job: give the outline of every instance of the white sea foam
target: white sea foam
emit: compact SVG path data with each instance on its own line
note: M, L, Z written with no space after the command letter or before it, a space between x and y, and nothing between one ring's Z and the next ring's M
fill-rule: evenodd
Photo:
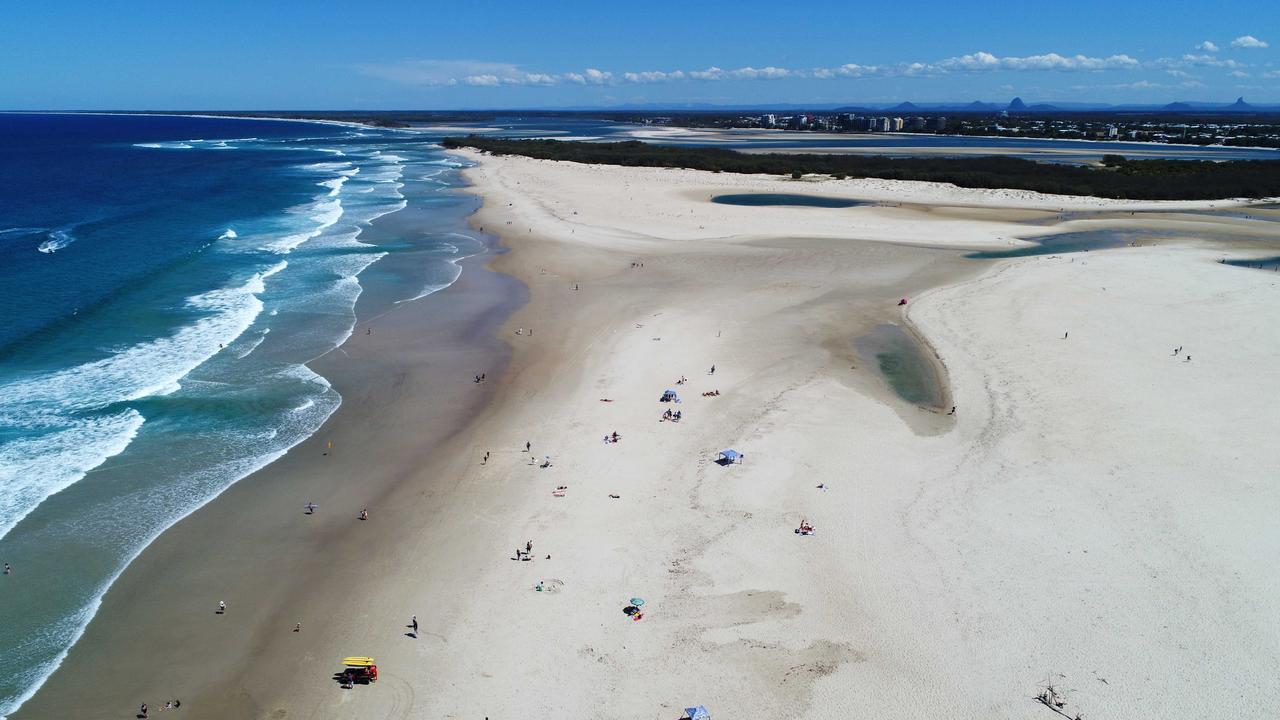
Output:
M242 349L238 349L236 355L236 359L243 359L253 352L265 340L269 327L262 332L247 341L247 346Z
M341 199L337 197L290 209L289 214L297 214L310 213L309 218L314 224L310 229L300 232L288 234L267 243L263 249L279 254L286 254L305 242L320 235L326 229L334 225L343 214L343 205Z
M136 410L128 409L122 412L90 419L69 419L58 427L40 435L19 438L0 445L0 539L4 536L44 500L78 481L94 468L123 451L136 435L144 420Z
M230 343L248 329L262 309L262 302L256 295L264 291L264 279L284 269L288 264L283 261L253 275L240 285L213 290L187 299L186 306L206 312L204 316L176 330L173 334L124 348L102 359L51 373L25 378L0 385L0 422L25 425L31 422L56 423L69 413L102 409L112 404L172 392L180 387L179 381L191 371L217 353L219 344Z
M411 302L433 294L450 286L460 277L462 270L460 263L464 260L474 256L479 253L479 249L475 252L460 255L461 247L452 243L445 243L445 250L455 256L448 261L453 267L452 277L443 283L428 283L416 296L397 301L397 304ZM449 232L445 236L452 236L465 239L481 247L480 243L475 238L461 233Z
M156 142L154 143L135 143L133 147L152 149L193 149L194 146L185 142Z
M348 177L344 176L322 181L316 184L331 189L327 196L332 197L337 196L341 191L343 184L347 181Z
M228 228L219 236L218 240L230 239L234 239L238 237L237 233L234 229Z
M39 252L50 254L62 249L75 242L76 238L69 230L61 229L49 232L46 240L40 243L37 249Z
M43 234L48 232L48 228L17 227L15 228L8 228L0 231L0 240L26 237L34 235Z
M296 418L288 444L266 453L220 464L207 472L219 473L209 492L159 526L121 563L116 571L96 588L90 601L63 621L75 629L57 656L36 669L35 678L23 694L14 700L6 712L18 708L31 698L64 661L71 648L78 642L88 624L99 610L102 598L124 570L164 531L202 507L234 483L281 457L316 430L341 405L341 398L335 393L325 392L325 403L306 407L314 411L307 413L296 409L290 415ZM281 373L309 381L326 391L332 389L328 381L299 364Z

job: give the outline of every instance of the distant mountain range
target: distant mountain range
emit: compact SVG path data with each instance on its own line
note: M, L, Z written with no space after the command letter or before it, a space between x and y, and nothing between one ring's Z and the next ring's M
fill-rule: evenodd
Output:
M1267 113L1280 112L1280 104L1254 105L1239 97L1234 103L1219 103L1180 101L1163 104L1120 104L1061 102L1027 104L1020 98L1016 97L1006 104L977 101L966 103L930 103L926 102L872 103L854 105L826 103L808 104L784 103L752 105L722 105L702 103L673 104L667 103L633 104L613 106L542 108L546 110L575 111L646 112L734 112L738 111L779 112L818 111L863 113L868 112L892 112L897 114L954 112L971 113L989 113L1005 111L1012 113L1086 112L1239 113Z

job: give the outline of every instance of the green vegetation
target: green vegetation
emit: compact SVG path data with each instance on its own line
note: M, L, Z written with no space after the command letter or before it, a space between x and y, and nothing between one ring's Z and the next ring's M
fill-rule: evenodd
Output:
M1280 160L1250 161L1132 160L1110 155L1105 168L1042 163L1018 158L993 156L969 158L896 158L881 156L792 154L744 154L720 148L662 146L636 141L605 143L547 140L517 140L475 136L444 139L446 148L470 147L491 153L576 162L626 166L686 168L721 172L774 174L795 177L806 174L943 182L971 188L1012 188L1056 194L1128 199L1189 199L1256 198L1280 196Z

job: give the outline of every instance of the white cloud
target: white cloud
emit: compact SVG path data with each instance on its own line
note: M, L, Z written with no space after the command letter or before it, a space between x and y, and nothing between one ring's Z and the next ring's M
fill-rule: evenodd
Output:
M1229 76L1237 78L1244 78L1249 77L1249 73L1237 70L1228 73Z
M1145 80L1141 80L1135 82L1112 85L1111 87L1118 89L1149 89L1164 88L1169 86L1166 85Z
M1224 59L1206 54L1186 54L1179 58L1160 58L1145 64L1149 67L1164 69L1194 67L1220 67L1232 69L1242 68L1246 66L1232 59Z
M570 72L566 73L562 76L565 81L582 85L605 85L610 84L613 79L613 73L602 71L595 69L589 68L582 73Z
M464 77L462 81L465 84L475 86L496 86L500 84L500 80L497 76L489 74L483 75L475 75Z
M791 76L792 72L790 70L769 66L771 67L760 68L746 67L731 71L728 75L734 79L779 79Z
M1233 40L1230 44L1232 48L1265 48L1269 47L1268 43L1257 38L1251 35L1244 35Z
M1197 65L1211 65L1230 68L1244 67L1234 61L1218 59L1210 55L1187 55L1180 59L1165 58L1145 64L1126 54L1116 54L1104 57L1050 53L1025 56L998 56L989 52L982 51L931 62L905 62L892 65L865 65L850 63L832 67L798 68L748 66L730 69L713 66L700 70L603 71L595 68L557 73L531 72L515 64L464 60L406 60L395 63L357 65L353 68L365 75L407 85L492 87L511 86L544 86L566 84L600 86L698 81L702 82L773 80L792 78L823 79L854 79L872 77L935 77L953 73L1026 72L1092 72L1133 69L1145 66L1159 68L1176 75L1176 68Z
M1125 54L1112 55L1107 57L1090 57L1082 55L1066 56L1055 53L1018 57L998 57L986 51L951 58L922 66L918 64L907 66L905 74L914 74L931 71L940 72L962 71L967 72L1007 70L1016 71L1092 71L1133 68L1140 65L1139 61Z
M1219 52L1219 47L1214 42L1207 40L1196 45L1194 49L1206 52Z
M501 77L512 77L520 74L519 67L513 64L464 60L406 60L395 63L383 64L364 64L355 66L356 70L366 75L409 85L455 85L461 82L469 84L489 84L484 82L467 83L467 78L492 78L495 85Z
M1262 77L1270 79L1280 79L1280 70L1265 72Z
M650 83L667 82L680 80L685 78L685 73L679 70L670 72L656 71L634 72L627 72L623 74L624 81L631 83Z

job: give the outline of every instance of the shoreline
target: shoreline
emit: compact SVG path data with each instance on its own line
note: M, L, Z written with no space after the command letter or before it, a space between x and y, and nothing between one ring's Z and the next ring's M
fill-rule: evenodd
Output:
M17 695L17 707L10 712L17 714L63 665L72 649L78 645L91 624L96 620L102 608L104 598L118 581L161 536L219 497L236 484L267 469L312 437L314 432L272 452L246 456L246 467L236 466L234 474L228 473L227 478L211 497L204 498L172 517L165 516L162 526L140 539L135 547L122 561L118 567L108 566L100 584L87 586L91 591L85 604L76 608L77 613L66 616L66 627L71 631L69 643L49 659L47 668L41 666L42 676ZM326 356L339 350L350 339L354 330L356 305L352 305L350 309L353 324L350 330L336 338L336 345L316 356L298 361L297 366L310 368ZM182 117L200 117L275 121L288 119L221 116L209 116L186 114ZM151 113L56 113L38 112L17 114L38 114L167 115ZM327 425L330 417L341 406L341 401L325 416L315 431ZM357 241L367 235L368 224L360 229ZM356 304L363 304L368 296L362 291ZM372 219L375 226L382 220L383 214ZM297 120L319 124L337 124L308 120ZM89 482L95 478L89 474L81 482ZM319 381L328 385L330 379L322 376ZM115 473L117 467L128 467L117 465L107 469ZM102 470L100 466L92 469L90 473Z
M191 717L601 716L666 718L698 701L731 716L884 714L933 718L938 709L1031 718L1044 667L1070 676L1075 707L1096 715L1154 687L1160 709L1189 699L1143 672L1154 656L1162 678L1184 677L1203 658L1182 646L1204 599L1200 575L1240 586L1243 596L1208 621L1221 646L1241 637L1263 638L1252 667L1265 667L1268 608L1280 609L1260 563L1236 565L1264 551L1217 534L1229 554L1201 542L1213 524L1156 495L1168 482L1252 531L1263 532L1269 516L1237 506L1259 493L1248 478L1276 460L1256 449L1273 428L1228 422L1230 389L1267 360L1280 346L1273 332L1256 337L1274 296L1272 277L1218 266L1223 248L1179 244L997 261L964 260L968 248L1007 246L1007 231L1040 209L1033 198L913 186L922 206L831 210L713 205L704 199L723 186L758 188L790 181L485 157L463 173L484 203L467 221L512 251L480 255L436 301L484 316L478 325L406 302L330 358L338 382L364 383L300 449L237 484L159 539L108 595L116 623L95 623L47 688L13 717L115 717L142 699L179 695ZM903 405L858 358L853 339L882 322L897 322L943 364L956 418ZM375 655L382 670L378 685L340 691L328 674L349 654ZM1213 698L1262 697L1260 673L1237 681L1214 675ZM479 363L469 341L507 358L484 387L468 382ZM1153 616L1174 621L1176 634L1143 633L1144 598L1166 598ZM1197 366L1166 362L1163 342L1175 336L1195 345ZM298 508L315 481L330 492L312 518ZM83 683L104 665L137 668L139 676ZM722 467L711 461L725 447L746 453L746 463ZM621 613L629 597L646 598L642 623ZM536 542L536 558L513 563L510 547ZM1227 495L1194 482L1213 467ZM1266 391L1244 401L1251 418L1265 412ZM1243 308L1252 325L1221 323L1221 313ZM1190 370L1197 413L1180 412ZM1093 612L1109 618L1096 636L1081 635ZM656 395L677 386L684 402L662 406ZM808 518L821 534L800 539L792 529ZM1155 438L1208 437L1206 443L1151 444ZM412 614L424 622L416 637L401 627ZM226 596L229 615L215 618L211 604ZM665 407L683 411L679 424L660 418ZM433 320L452 328L443 336L424 331ZM1245 347L1239 362L1213 348ZM1237 459L1226 465L1212 457L1220 446ZM1162 408L1153 418L1134 414L1151 402ZM367 524L352 517L361 504L372 508ZM1085 684L1092 669L1115 682ZM901 193L903 186L869 186L864 191ZM1230 700L1240 716L1255 706Z
M343 400L315 432L252 473L238 479L213 498L190 511L150 539L104 587L90 620L79 632L75 641L60 657L55 668L9 717L41 716L40 706L50 694L60 693L61 678L78 674L81 661L92 667L97 661L78 657L82 653L116 653L105 648L92 635L104 625L129 624L116 604L109 602L114 594L138 595L134 574L153 573L174 560L156 559L159 545L173 546L162 551L168 557L180 556L198 545L173 536L193 532L184 528L211 512L226 513L222 506L242 504L233 497L242 485L260 486L280 481L280 475L297 473L284 466L315 464L316 460L298 460L298 455L315 454L323 439L344 433L342 428L360 420L347 419L352 401L368 392L371 377L352 365L352 345L361 343L366 338L355 331L369 326L416 327L427 333L434 328L458 336L458 321L448 318L449 310L460 303L479 304L478 327L489 327L520 303L521 291L478 290L489 299L454 300L453 296L462 293L474 296L478 292L470 286L504 285L507 281L495 280L480 281L476 274L493 275L484 267L499 250L490 239L479 253L459 259L460 275L445 288L408 301L396 303L369 317L360 309L371 295L367 287L357 302L355 325L343 342L326 353L305 363L336 389ZM468 330L462 348L468 343L478 348L492 345L491 341ZM496 345L483 352L500 368L504 354ZM146 628L149 622L133 622L139 628ZM434 443L444 442L445 432ZM87 651L81 645L95 645ZM195 530L196 536L209 533ZM49 701L56 706L61 698Z

